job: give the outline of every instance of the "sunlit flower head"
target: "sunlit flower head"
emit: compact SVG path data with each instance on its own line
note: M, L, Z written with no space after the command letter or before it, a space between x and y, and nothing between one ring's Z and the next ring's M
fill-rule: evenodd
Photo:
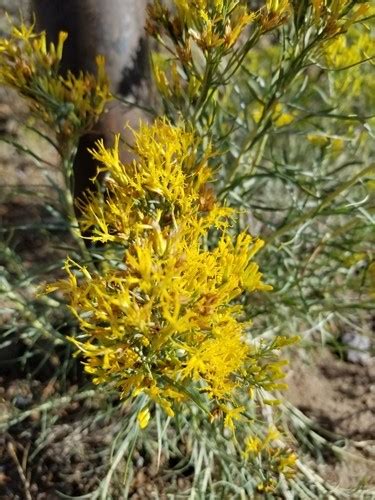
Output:
M284 376L278 364L276 350L283 344L253 343L249 334L249 322L243 321L243 307L239 301L243 294L269 290L252 258L264 243L244 231L234 238L231 234L233 211L219 204L208 184L212 174L207 164L209 156L199 154L200 145L196 137L182 126L172 126L165 120L159 119L152 125L142 125L136 135L134 150L136 160L127 164L121 163L118 140L110 151L100 142L93 154L108 176L106 197L102 200L92 194L83 205L85 230L91 231L91 240L105 243L108 253L101 268L90 270L68 258L66 265L67 278L48 289L59 289L68 295L71 309L78 319L82 334L71 340L82 354L87 372L91 374L95 383L108 383L117 388L124 399L143 393L160 406L170 415L174 414L176 404L196 398L193 394L198 394L210 412L218 407L227 417L227 425L232 428L234 420L242 418L237 397L237 391L257 389L268 391L282 387L278 380ZM139 418L142 426L147 422L148 413L142 413Z
M57 44L47 43L46 32L36 33L33 26L28 27L22 23L19 27L14 26L9 37L0 40L0 84L10 86L18 91L26 98L34 113L56 131L61 145L73 135L81 134L92 127L102 112L106 103L110 99L109 86L104 67L104 57L97 56L97 76L85 73L76 76L69 72L64 76L60 74L60 66L62 58L64 42L69 34L60 31Z

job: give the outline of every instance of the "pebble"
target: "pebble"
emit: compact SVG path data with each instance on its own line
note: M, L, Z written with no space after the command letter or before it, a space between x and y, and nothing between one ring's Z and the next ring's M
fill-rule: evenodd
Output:
M348 332L343 335L341 339L343 343L347 348L346 355L347 361L356 364L366 365L370 363L371 359L371 341L369 337L352 332Z

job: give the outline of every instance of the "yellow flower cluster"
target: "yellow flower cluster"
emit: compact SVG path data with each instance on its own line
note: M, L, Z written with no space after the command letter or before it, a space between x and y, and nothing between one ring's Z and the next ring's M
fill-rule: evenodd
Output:
M191 47L194 42L204 51L220 47L227 51L234 45L245 28L256 19L256 12L250 12L246 7L236 0L173 0L176 13L173 17L160 0L156 0L148 9L148 21L147 28L150 34L159 36L164 34L173 35L175 41L180 47L181 52L185 53L185 57L191 57Z
M91 128L103 110L105 104L110 98L108 83L104 68L104 60L101 56L97 58L98 73L96 77L87 73L76 76L69 72L64 76L60 75L59 70L62 57L64 43L67 37L67 33L61 32L57 44L47 44L46 33L35 34L33 26L27 27L23 24L18 27L14 26L9 37L0 40L0 84L9 86L15 89L28 100L34 113L56 131L62 144L72 135Z
M331 36L340 33L345 32L348 27L366 14L370 8L370 2L354 2L350 0L311 0L311 4L315 23L316 24L324 28L326 35Z
M205 71L210 73L212 78L214 71L224 57L237 52L237 41L249 26L255 26L254 40L260 30L259 13L250 11L244 3L236 0L173 0L173 14L164 4L161 0L155 0L148 9L147 31L165 47L165 58L157 57L154 61L154 73L156 83L161 94L168 100L181 96L181 88L186 89L190 99L197 99L206 93L208 80L203 75Z
M344 32L354 23L365 16L370 15L371 7L370 2L345 0L311 0L307 1L291 0L265 0L265 5L260 11L260 18L265 30L272 29L288 20L289 17L293 19L295 29L299 30L303 26L305 29L311 18L313 24L320 29L324 38L328 38L337 34Z
M255 108L252 112L252 117L255 123L259 123L266 116L271 118L273 123L274 123L275 127L280 128L288 125L292 123L295 119L295 114L288 111L282 103L276 102L268 114L269 116L265 115L264 106L257 103L254 107Z
M291 11L291 6L289 0L266 0L265 4L265 8L261 10L260 20L264 31L268 31L284 23L288 18Z
M208 182L212 175L207 165L208 154L199 160L197 141L193 134L181 127L172 126L160 118L152 125L142 125L135 135L135 161L125 165L120 161L118 139L112 150L107 150L101 142L93 153L108 177L106 198L100 201L97 195L88 196L84 208L83 227L92 234L91 240L105 243L107 251L102 269L90 270L69 259L66 263L67 279L47 287L49 292L58 289L68 294L71 309L78 319L82 335L71 340L83 354L86 371L92 375L95 383L112 383L125 399L142 393L161 406L170 415L174 414L173 405L191 398L210 412L227 414L226 424L233 429L233 420L239 419L243 410L237 402L237 392L269 391L283 387L278 381L283 377L282 364L278 359L278 349L292 340L279 337L269 342L254 342L248 334L249 323L242 321L243 307L237 299L245 292L270 289L262 280L257 264L251 260L264 243L243 232L233 239L230 233L232 210L217 203ZM140 426L147 425L149 415L145 410L140 416Z
M351 26L347 33L339 35L329 42L325 48L324 55L326 63L331 70L331 75L335 89L340 96L345 95L359 96L368 93L373 95L375 90L373 80L373 69L371 65L375 59L374 34L374 23L370 24L357 23ZM366 67L363 63L367 63Z
M295 34L310 26L317 39L311 46L311 52L323 46L325 42L346 31L355 23L367 16L371 9L368 1L359 5L349 0L312 0L308 1L286 0L266 0L254 10L249 9L249 2L234 0L173 0L171 11L162 0L155 0L148 8L147 30L165 50L153 57L153 69L155 82L169 112L174 108L180 111L186 117L196 117L209 100L217 97L216 89L228 83L238 69L248 53L253 53L261 37L267 33L289 22ZM291 114L280 119L280 126L290 123L294 118Z
M246 460L251 461L260 460L266 477L257 485L257 490L264 493L276 491L277 485L276 479L279 475L283 475L286 479L291 478L295 475L296 469L297 456L292 450L280 445L280 440L281 436L278 430L273 425L263 438L251 435L245 438L243 455Z

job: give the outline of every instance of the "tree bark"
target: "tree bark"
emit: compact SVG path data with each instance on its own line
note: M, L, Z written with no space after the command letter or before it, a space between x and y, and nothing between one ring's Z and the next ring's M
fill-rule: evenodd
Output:
M56 43L59 31L67 31L68 38L65 44L61 71L63 73L69 70L77 74L81 71L96 72L96 56L100 54L105 56L107 72L110 80L112 92L132 99L137 103L147 101L148 89L148 50L144 27L147 0L32 0L32 9L35 16L37 29L46 31L48 40ZM107 146L111 145L114 133L122 132L125 142L131 141L130 133L124 132L124 125L128 120L133 126L137 126L143 114L135 107L129 107L115 101L110 103L97 124L91 132L81 137L74 165L74 196L79 197L91 185L90 180L96 173L96 165L87 149L93 147L98 139L103 138Z

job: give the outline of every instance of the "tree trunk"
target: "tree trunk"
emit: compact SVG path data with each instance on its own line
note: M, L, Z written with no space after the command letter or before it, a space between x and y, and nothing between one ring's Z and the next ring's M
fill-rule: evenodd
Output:
M76 74L82 71L96 72L95 60L98 53L105 56L107 70L111 84L111 90L116 94L134 98L135 102L146 102L148 93L147 83L148 73L148 49L144 31L145 13L147 0L32 0L32 8L36 18L36 26L38 30L45 30L50 41L56 42L59 31L66 31L68 35L62 60L62 72L69 70ZM113 134L119 132L123 133L125 141L132 140L124 130L126 121L136 127L142 115L136 107L129 107L115 101L109 105L93 131L82 137L79 144L74 166L74 196L79 197L90 185L90 179L96 174L96 165L86 148L93 148L96 140L103 138L108 146L112 143Z

